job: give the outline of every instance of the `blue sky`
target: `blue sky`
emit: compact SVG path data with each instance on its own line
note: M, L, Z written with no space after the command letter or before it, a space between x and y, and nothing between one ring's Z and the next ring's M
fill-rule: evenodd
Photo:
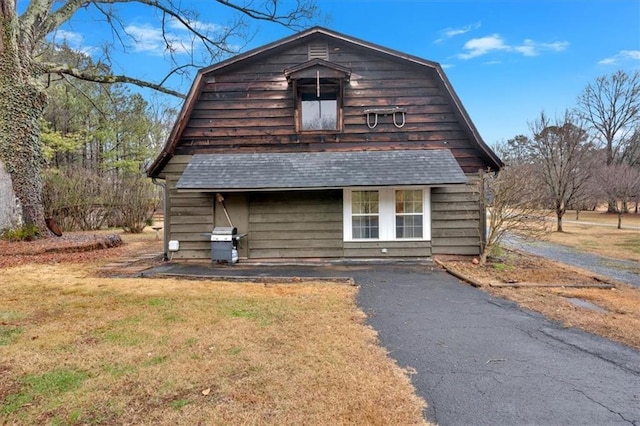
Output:
M345 34L440 63L483 138L489 145L528 132L528 124L543 111L553 116L575 106L576 98L585 86L599 76L609 74L621 69L631 73L640 70L640 0L340 0L316 0L323 16L316 23ZM129 33L139 35L129 49L129 54L115 57L114 69L157 81L168 66L163 60L158 18L145 7L122 7L120 16ZM69 43L96 55L105 37L111 40L109 31L98 31L97 16L82 13L56 37L65 37ZM253 48L292 34L292 30L276 25L262 23L255 27L257 32L246 48ZM210 1L193 0L193 4L201 11L198 22L221 25L229 18L228 10ZM191 84L175 82L177 88L186 92ZM176 40L180 37L179 27L176 31Z

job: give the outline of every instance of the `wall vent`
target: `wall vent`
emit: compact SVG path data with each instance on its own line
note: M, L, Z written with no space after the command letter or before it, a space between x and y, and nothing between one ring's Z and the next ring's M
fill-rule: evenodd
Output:
M319 59L328 60L328 45L325 43L310 43L308 46L308 59L310 60L315 59Z

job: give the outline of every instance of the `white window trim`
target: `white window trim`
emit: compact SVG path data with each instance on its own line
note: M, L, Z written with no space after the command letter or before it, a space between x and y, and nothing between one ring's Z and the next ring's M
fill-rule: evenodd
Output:
M367 187L347 188L343 189L343 235L344 241L366 242L379 241L431 241L431 213L430 198L431 188L422 186L400 186L398 187ZM395 190L408 190L423 189L423 238L396 238L395 214ZM352 191L361 191L363 190L375 190L379 192L379 238L354 239L352 236Z

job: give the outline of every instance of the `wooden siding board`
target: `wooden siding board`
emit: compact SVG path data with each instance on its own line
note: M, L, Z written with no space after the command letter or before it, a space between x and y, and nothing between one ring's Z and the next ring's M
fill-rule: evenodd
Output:
M312 223L310 227L314 230L279 230L257 231L252 228L251 235L252 240L268 241L296 239L303 234L305 240L311 239L314 240L334 240L342 238L342 233L340 229L336 229L335 226L328 230L317 230L316 223Z
M432 216L432 222L441 221L446 222L461 221L478 220L480 217L478 209L471 211L432 211L431 218Z
M341 258L343 255L342 249L338 250L334 248L328 249L313 248L311 249L251 249L251 258L261 259L280 258Z
M333 214L309 212L310 213L296 213L290 214L286 213L260 214L251 214L251 223L267 222L268 223L284 223L307 222L323 222L342 223L342 215L340 212L339 221L337 215Z
M434 246L432 249L432 255L445 254L468 255L470 256L479 255L480 251L479 245L475 247L471 246L460 245L462 246L448 246L444 247Z
M480 249L480 214L478 200L479 195L473 176L468 176L471 182L466 185L460 185L432 188L431 200L432 216L432 248L433 254L444 254L477 255Z
M279 257L342 257L342 191L329 191L269 192L251 194L249 204L249 258Z
M452 229L474 229L478 234L479 217L474 218L466 217L461 219L455 220L432 220L432 229L437 230ZM432 234L435 232L437 231L433 231Z
M374 258L383 256L386 257L427 257L431 256L431 242L427 241L374 241L370 242L344 242L344 256L351 258L359 257ZM388 253L382 253L382 249L386 249Z
M297 222L293 223L285 222L272 223L274 222L251 223L250 228L252 232L268 232L273 231L298 232L331 231L338 229L342 229L342 222Z

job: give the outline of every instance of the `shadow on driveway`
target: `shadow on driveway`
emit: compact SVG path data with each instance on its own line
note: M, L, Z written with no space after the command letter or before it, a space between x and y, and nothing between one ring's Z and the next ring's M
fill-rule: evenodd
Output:
M640 424L640 351L552 322L537 314L522 310L513 304L466 285L429 263L417 265L388 265L378 264L321 266L263 266L255 265L227 267L167 264L150 271L144 275L162 274L249 277L353 277L360 288L356 302L368 314L368 323L378 331L381 343L401 367L411 367L412 381L418 392L429 404L425 414L426 418L441 425L607 425Z

